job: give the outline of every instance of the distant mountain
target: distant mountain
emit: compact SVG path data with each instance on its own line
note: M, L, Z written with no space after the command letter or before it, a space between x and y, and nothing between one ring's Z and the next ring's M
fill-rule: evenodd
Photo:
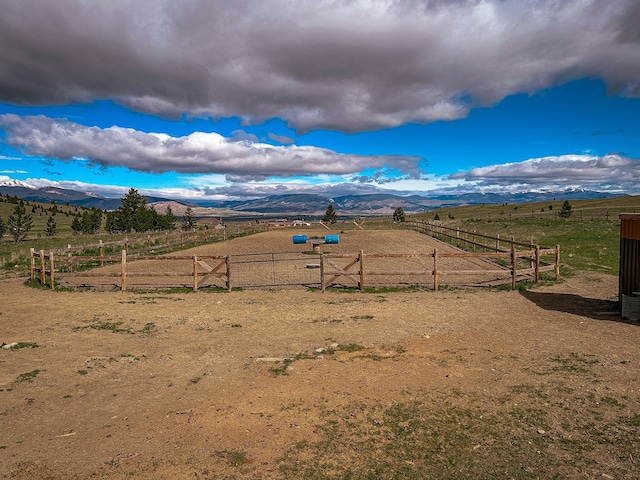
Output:
M108 198L89 192L81 192L74 190L55 187L34 188L25 183L14 180L0 182L0 194L5 195L15 196L24 200L45 203L49 203L54 200L56 204L63 205L69 202L69 205L80 206L88 208L96 207L105 210L114 210L119 207L121 203L120 199ZM146 197L148 203L167 201L167 199L156 197Z
M387 216L392 214L397 207L402 207L406 214L418 213L442 207L479 204L525 203L558 200L568 200L608 198L620 195L576 189L559 192L489 193L471 193L456 195L441 195L435 196L384 194L345 195L332 198L315 194L298 194L276 195L257 199L225 201L185 201L146 196L147 202L163 212L169 204L178 217L187 206L193 206L195 216L231 216L235 212L242 215L295 216L320 216L325 213L327 205L332 203L340 215L358 215ZM25 200L49 203L53 200L58 204L70 204L89 208L95 207L105 210L114 210L121 205L120 199L108 198L89 192L82 192L54 187L36 188L17 180L0 181L0 194L16 196Z
M269 215L290 216L301 215L314 216L323 215L330 202L339 213L345 215L362 215L383 216L392 215L396 207L402 207L406 214L418 213L442 207L481 204L524 203L557 200L569 200L613 197L618 195L580 190L582 191L509 193L472 193L456 195L422 196L418 195L404 196L393 194L373 194L340 196L333 198L312 194L294 194L270 196L264 198L241 201L197 202L200 206L223 208L239 212L256 212Z

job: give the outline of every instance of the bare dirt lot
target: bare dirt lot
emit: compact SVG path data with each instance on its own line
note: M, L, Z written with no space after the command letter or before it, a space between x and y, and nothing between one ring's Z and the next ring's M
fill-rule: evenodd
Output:
M586 273L525 292L479 289L409 292L347 293L281 289L186 293L140 292L55 292L25 287L21 278L0 280L0 343L21 342L0 352L0 475L4 478L31 479L139 478L143 479L456 478L640 478L640 457L640 326L622 320L615 311L616 277ZM261 235L227 242L227 249L253 241L265 245Z

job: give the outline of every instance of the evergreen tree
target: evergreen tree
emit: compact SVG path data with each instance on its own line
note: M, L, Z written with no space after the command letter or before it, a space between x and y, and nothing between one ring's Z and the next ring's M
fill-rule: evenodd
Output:
M3 237L7 230L7 226L1 216L0 219L0 239Z
M53 215L52 215L48 217L45 233L48 236L55 236L57 229L57 224L55 220Z
M18 242L24 240L27 234L31 229L33 225L33 220L32 216L27 214L23 201L20 201L16 206L8 218L8 228L15 242Z
M395 210L393 214L393 218L394 222L405 222L405 213L402 207L398 206Z
M73 220L70 226L75 235L79 233L82 232L82 224L81 217L80 215L76 215Z
M559 212L560 217L567 218L571 216L572 212L572 208L570 202L567 200L565 200L561 208L560 214Z
M119 232L143 231L147 230L147 216L148 216L145 197L138 193L137 189L131 188L121 199L121 205L107 217L107 230L112 233Z
M324 222L328 222L334 225L337 221L337 213L334 208L332 204L329 204L324 215L323 220Z
M177 220L177 218L173 213L170 205L167 205L164 216L164 222L165 229L172 230L175 228L175 224Z
M187 208L184 213L182 219L182 226L183 230L192 230L196 225L195 219L191 207L187 207Z

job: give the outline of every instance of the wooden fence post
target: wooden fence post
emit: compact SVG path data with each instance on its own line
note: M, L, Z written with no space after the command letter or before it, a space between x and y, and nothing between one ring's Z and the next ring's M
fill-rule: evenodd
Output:
M104 253L103 244L103 242L100 238L99 243L99 248L100 264L101 268L104 264L104 261L102 257L103 257Z
M127 254L127 250L123 248L122 252L121 269L121 291L126 291L126 272Z
M362 293L364 289L364 263L363 250L360 250L359 256L360 264L360 283L359 288Z
M45 257L44 250L40 250L40 280L41 285L45 285L46 284L46 280L45 276L46 274L45 261Z
M512 243L511 251L512 269L512 288L514 289L516 288L517 280L517 260L515 248Z
M539 278L540 258L540 249L539 245L536 245L535 248L535 283L539 283Z
M434 291L438 291L438 254L437 249L434 249L433 258L433 266L434 286Z
M555 262L555 269L554 267L555 275L555 281L559 280L560 276L560 245L556 245Z
M198 272L197 263L198 265L197 255L193 255L193 278L194 276L193 283L193 290L196 291L198 290Z
M53 291L55 288L55 282L54 273L55 269L54 264L54 252L50 250L49 255L50 276L50 287Z
M500 236L498 233L496 236L496 244L495 251L498 252L499 252L500 244L499 245Z
M231 275L231 267L230 269L231 264L230 259L230 255L227 255L225 258L226 269L227 277L227 290L230 291L232 290Z
M68 255L69 271L71 272L73 271L72 260L72 255L71 248L72 248L70 244L67 245Z
M324 255L321 251L320 256L320 273L321 291L324 292L325 290L325 285L324 264Z
M529 248L530 250L530 257L529 268L534 268L535 264L535 262L534 251L536 246L533 245L533 237L531 237L530 240Z
M32 282L35 281L35 252L34 248L30 248L30 277Z

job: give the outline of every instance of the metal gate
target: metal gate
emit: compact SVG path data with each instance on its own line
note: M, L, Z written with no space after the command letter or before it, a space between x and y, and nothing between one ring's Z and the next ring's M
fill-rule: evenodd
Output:
M298 252L280 253L233 254L229 256L229 276L232 288L271 287L277 287L298 285L308 287L320 287L320 256Z

